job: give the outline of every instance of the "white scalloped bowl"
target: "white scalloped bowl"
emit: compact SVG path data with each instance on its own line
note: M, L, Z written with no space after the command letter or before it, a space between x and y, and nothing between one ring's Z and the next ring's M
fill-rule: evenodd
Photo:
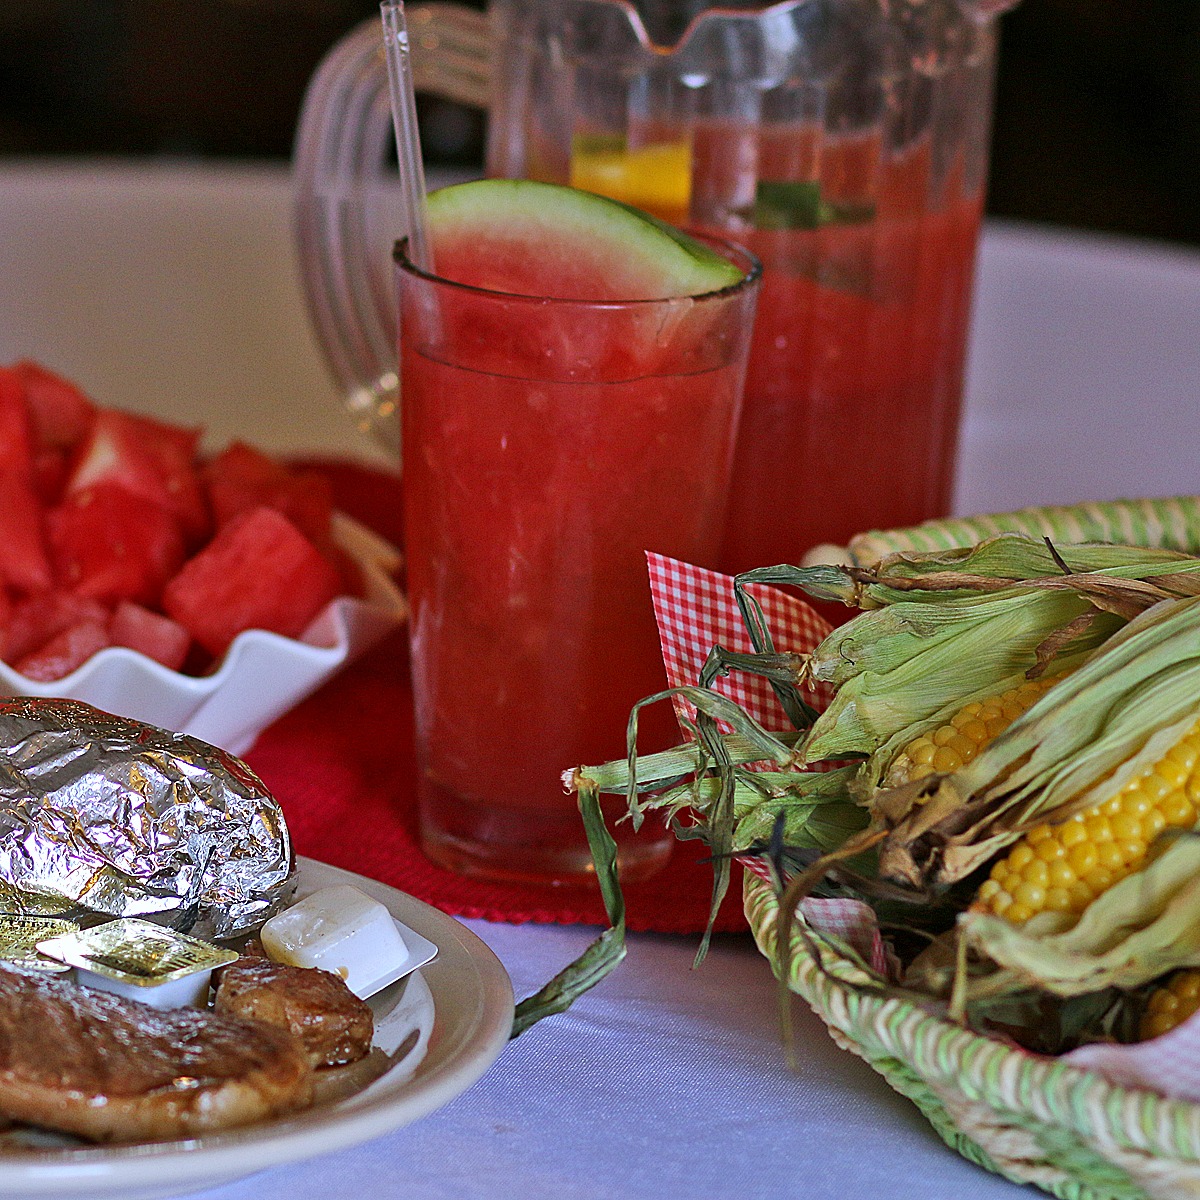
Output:
M167 668L140 653L123 647L104 648L67 677L44 683L28 679L0 662L0 689L11 695L72 698L104 710L199 738L239 756L247 751L263 730L405 621L408 605L390 577L400 562L396 549L340 512L335 514L334 537L360 565L366 582L366 598L338 597L321 612L297 640L254 628L237 636L214 673L193 677Z

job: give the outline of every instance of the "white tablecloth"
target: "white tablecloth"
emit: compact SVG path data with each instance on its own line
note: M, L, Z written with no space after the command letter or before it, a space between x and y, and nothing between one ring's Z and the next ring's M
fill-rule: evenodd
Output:
M987 1200L1033 1194L973 1167L946 1148L919 1115L858 1060L836 1049L815 1017L797 1010L802 1070L789 1072L778 1045L773 981L747 938L720 938L703 969L690 970L694 946L684 939L633 936L627 963L568 1013L544 1022L510 1046L480 1083L443 1109L413 1126L353 1150L270 1171L206 1194L216 1200L295 1200L295 1196L621 1200L650 1196L804 1198L808 1200ZM286 174L271 168L29 166L0 168L0 361L31 355L83 381L100 400L205 424L217 444L237 434L276 448L372 453L340 414L308 332L293 276ZM982 250L957 506L962 511L1200 489L1200 254L1014 226L988 226ZM510 970L518 996L533 990L587 945L594 929L471 924Z

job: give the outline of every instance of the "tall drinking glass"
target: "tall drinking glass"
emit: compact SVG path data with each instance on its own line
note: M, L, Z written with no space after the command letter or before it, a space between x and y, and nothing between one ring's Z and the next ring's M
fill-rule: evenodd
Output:
M398 248L403 478L422 843L430 857L458 871L493 878L565 882L585 877L592 865L577 808L560 781L564 768L620 756L628 711L635 701L665 686L647 579L646 550L711 565L721 545L759 267L744 250L713 244L745 273L741 283L710 295L624 302L586 302L486 291L420 272ZM672 839L663 829L634 836L626 825L617 838L627 879L650 873L666 861ZM665 727L648 742L678 740Z

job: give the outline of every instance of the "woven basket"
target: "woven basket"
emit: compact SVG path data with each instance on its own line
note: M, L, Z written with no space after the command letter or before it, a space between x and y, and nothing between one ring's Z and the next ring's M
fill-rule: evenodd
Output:
M829 942L821 939L823 967L819 967L797 933L793 939L788 983L826 1023L835 1042L860 1056L922 1111L945 1142L969 1160L1019 1183L1029 1183L1065 1200L1176 1200L1200 1196L1200 1105L1168 1100L1149 1092L1114 1087L1095 1074L1062 1061L1017 1050L931 1015L909 1001L881 998L864 988L868 976ZM770 884L747 871L743 901L758 947L778 973L777 936L778 899Z

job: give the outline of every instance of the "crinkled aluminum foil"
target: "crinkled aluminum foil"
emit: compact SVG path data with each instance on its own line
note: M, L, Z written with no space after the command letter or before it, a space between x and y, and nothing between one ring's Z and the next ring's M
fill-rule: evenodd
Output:
M80 702L56 699L20 698L0 703L0 911L78 916L90 913L142 917L201 937L226 938L252 930L287 904L294 889L294 859L287 827L278 803L244 763L202 741L108 714Z

